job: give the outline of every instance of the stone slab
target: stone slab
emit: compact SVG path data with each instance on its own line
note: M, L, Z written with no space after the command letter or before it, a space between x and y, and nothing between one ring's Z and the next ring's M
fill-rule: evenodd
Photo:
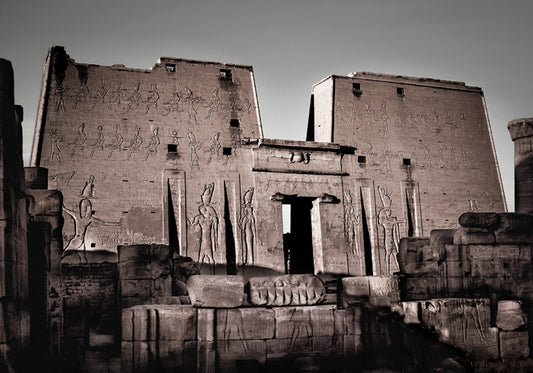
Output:
M520 328L527 325L527 319L526 315L522 312L522 305L520 301L510 300L503 300L498 302L498 305L496 321L496 326L500 329L506 331L512 331Z
M275 328L275 311L272 309L258 307L252 308L224 309L216 310L216 333L218 341L225 340L240 340L263 339L269 339L274 338Z
M398 278L395 276L369 276L369 280L370 296L369 300L371 305L378 306L386 306L390 308L391 304L399 302L400 298L399 293Z
M324 336L333 336L335 328L334 314L333 313L336 307L331 305L326 305L322 306L308 306L286 307L279 307L274 308L275 316L275 339L303 337Z
M528 358L529 354L529 337L527 331L500 331L499 335L500 347L500 357L503 359Z
M244 302L244 279L242 276L216 275L211 276L207 275L194 275L189 278L187 282L187 286L191 303L195 307L233 308L242 306Z
M322 303L326 298L326 290L322 281L316 276L307 274L301 275L289 275L265 277L258 277L250 278L249 283L249 300L251 304L263 306L312 305Z

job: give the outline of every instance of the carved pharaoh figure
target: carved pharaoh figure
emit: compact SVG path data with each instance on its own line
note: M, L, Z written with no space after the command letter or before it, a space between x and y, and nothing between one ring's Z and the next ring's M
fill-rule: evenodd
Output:
M214 135L213 140L213 142L208 150L209 154L208 160L207 163L210 164L213 158L217 159L220 155L220 151L222 147L219 140L220 134L220 132L218 132Z
M77 149L83 150L86 142L87 141L87 137L84 131L85 129L85 123L83 123L78 127L78 132L75 139L70 145L72 145L71 150L71 156L75 156L74 155Z
M91 145L91 152L90 157L92 158L96 150L102 151L103 153L105 139L103 133L103 126L99 125L98 128L97 138L95 140Z
M128 154L127 159L129 161L133 152L138 152L141 147L143 141L141 136L140 135L140 127L136 126L135 131L134 137L128 146L124 147L124 150L128 150Z
M56 161L61 162L61 149L59 144L63 141L63 140L62 136L58 134L57 129L53 128L51 129L50 130L51 146L50 157L50 162L54 162L54 158Z
M157 126L153 131L153 133L148 144L147 149L146 159L147 161L149 157L152 153L153 154L157 153L157 149L160 144L159 134L158 136L159 129Z
M242 215L239 224L243 237L242 264L245 265L254 264L256 233L256 226L254 213L252 205L252 202L254 191L253 187L246 191L243 200Z
M214 188L214 183L204 185L204 190L202 194L202 203L199 205L198 210L199 214L196 215L190 223L193 227L200 230L201 232L198 244L198 262L201 266L206 263L210 265L211 274L214 274L216 265L214 256L218 246L218 229L219 223L218 216L215 209L210 204Z
M359 257L361 257L361 254L357 240L357 233L358 233L361 215L356 213L355 207L353 203L353 198L350 190L346 190L345 193L346 200L345 205L345 227L349 245L352 255Z
M399 264L397 259L397 255L399 251L399 244L400 238L399 225L404 222L404 220L400 220L396 217L392 215L392 200L388 191L380 186L378 186L378 190L383 207L378 214L378 221L384 230L384 247L385 251L386 273L387 275L391 275L395 272L399 270Z

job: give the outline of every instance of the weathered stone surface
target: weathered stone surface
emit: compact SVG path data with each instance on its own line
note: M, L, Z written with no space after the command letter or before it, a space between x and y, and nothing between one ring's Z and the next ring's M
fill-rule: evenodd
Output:
M216 320L216 310L209 308L198 308L197 311L197 341L215 341L216 335L216 328L215 324Z
M369 301L371 305L378 306L391 306L391 304L398 302L400 298L399 293L398 280L397 276L369 276L369 280L370 296Z
M361 276L359 277L346 277L342 278L342 302L345 306L353 304L363 299L370 299L370 293L369 276Z
M399 304L402 308L403 311L404 321L407 324L420 324L419 307L419 302L417 301L412 301L410 302L400 302Z
M197 318L196 317L196 309L190 306L154 305L144 305L127 308L122 310L122 341L162 341L185 340L195 340L197 336L196 331Z
M335 335L347 335L360 334L362 333L361 324L361 316L362 310L358 307L351 307L344 309L338 309L334 310L335 330Z
M494 229L499 225L500 221L500 215L496 213L488 213L484 212L480 213L474 212L467 212L462 214L459 218L459 223L462 227L469 228L477 228Z
M275 306L300 305L310 305L317 304L325 300L326 296L326 290L324 284L318 277L313 275L304 274L302 275L289 275L270 277L254 277L249 280L249 302L254 305Z
M205 275L194 275L189 278L187 282L187 286L191 303L195 307L204 307L231 308L242 306L244 302L244 280L242 276L233 276L215 275L211 276Z
M507 331L512 331L518 329L527 324L527 318L522 309L522 305L520 301L510 300L503 300L498 302L497 316L496 321L496 326L500 329Z
M31 189L48 189L48 169L40 167L24 167L25 178L26 188Z
M495 236L493 232L485 231L468 231L464 228L456 229L455 233L453 243L457 245L464 244L490 244L495 242Z
M446 257L446 253L445 249L443 245L429 245L427 246L421 247L419 250L419 256L423 262L430 261L435 261L439 262L445 259Z
M216 311L216 330L217 340L240 340L263 339L269 339L274 338L275 328L275 314L273 309L257 307L256 308L221 309Z
M529 356L529 339L527 331L500 331L499 335L500 347L500 357L503 359L526 358Z
M320 336L334 336L334 317L333 312L337 307L330 305L323 305L321 306L308 306L284 307L274 308L276 325L275 331L277 339Z
M437 245L452 244L455 231L454 229L435 229L431 231L430 236L429 245Z

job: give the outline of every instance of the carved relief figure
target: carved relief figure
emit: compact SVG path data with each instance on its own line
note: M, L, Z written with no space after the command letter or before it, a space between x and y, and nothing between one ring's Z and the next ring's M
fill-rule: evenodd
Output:
M137 106L138 107L141 101L140 86L141 82L136 82L134 85L133 91L132 95L128 98L128 105L127 103L126 113L127 113L132 109L133 105Z
M218 132L214 135L213 140L213 142L208 150L209 154L208 160L207 163L210 164L213 158L217 159L220 155L220 151L222 147L219 140L220 134L220 132Z
M192 132L188 132L187 135L191 152L191 158L190 162L191 166L191 170L194 168L200 169L199 160L199 156L197 152L202 146L202 144L198 142L197 141L195 136Z
M87 141L87 137L84 131L85 127L85 123L83 123L78 127L78 132L75 139L70 145L72 145L71 150L71 156L75 156L74 155L77 149L83 150L86 142Z
M353 198L352 194L350 190L345 190L345 213L344 217L345 223L345 230L348 240L349 246L351 250L351 254L358 257L361 257L361 252L357 240L357 236L361 220L361 215L356 213L355 206L353 202Z
M63 252L63 257L70 251L81 250L86 251L85 237L88 229L91 224L110 225L117 226L121 224L117 222L107 222L96 217L94 215L92 208L92 204L90 200L86 198L84 198L79 201L78 212L70 209L63 205L63 210L73 218L75 226L75 234L67 244Z
M205 119L206 119L210 118L212 113L214 112L218 112L218 110L220 103L219 93L219 89L218 88L213 91L212 97L209 103L209 109L208 114Z
M120 105L124 96L124 91L126 91L126 89L122 88L122 82L118 81L117 80L114 84L114 88L111 92L109 101L110 105L108 106L111 106L111 104L118 104Z
M115 134L113 139L112 142L106 145L106 148L109 148L110 150L108 157L109 159L112 155L114 150L116 150L120 152L122 150L122 146L124 139L120 132L120 128L119 124L116 124L115 130Z
M194 97L194 92L193 94L192 90L187 87L186 90L186 94L185 101L187 102L188 122L190 124L197 124L197 115L198 113L195 106L196 104L200 99L196 97Z
M179 106L179 102L181 101L181 97L176 87L177 86L174 86L174 90L171 96L167 101L163 103L164 108L164 112L163 115L168 116L172 110L178 112Z
M159 129L157 126L153 131L153 133L148 144L147 149L146 159L144 160L148 160L150 154L154 154L157 153L157 149L160 144L160 140L158 134Z
M71 172L66 172L60 173L53 175L49 175L50 182L51 181L55 181L56 185L56 189L62 190L65 186L69 186L69 183L75 174L75 171L69 171Z
M146 106L144 114L147 114L152 106L156 106L154 107L157 108L159 99L160 98L157 87L157 84L152 84L151 86L151 90L148 90L149 94L146 101Z
M54 158L59 162L61 162L61 151L60 144L63 140L62 136L58 134L57 129L51 127L50 132L51 145L50 158L50 162L54 162Z
M95 178L94 175L90 175L88 180L85 184L82 190L80 195L85 198L93 198L94 196L94 182Z
M128 146L124 147L124 150L128 150L127 160L129 161L133 152L138 152L140 149L143 141L141 136L140 135L140 127L136 125L134 137Z
M248 112L251 106L251 101L250 103L248 92L246 91L244 91L243 96L243 100L241 108L241 111L244 112L244 111Z
M108 92L104 84L104 82L102 78L100 81L100 86L95 95L94 96L94 100L92 109L96 108L95 107L98 103L105 104L105 96L106 98Z
M103 133L103 126L99 125L98 127L98 131L96 140L91 145L91 152L90 157L92 158L96 150L102 151L103 153L105 139Z
M76 98L74 104L74 108L77 109L79 104L82 103L82 104L86 103L88 95L89 95L89 89L85 80L85 82L80 83L80 86L76 94ZM82 105L82 110L83 110L85 105Z
M239 224L243 237L242 265L254 264L254 259L256 243L256 228L255 217L252 204L254 189L253 186L244 193L241 217Z
M58 112L61 110L64 114L65 110L65 104L64 97L66 93L67 89L63 87L61 82L60 81L56 81L55 93L57 102L56 104L55 111Z
M399 251L399 243L400 239L399 224L403 223L405 220L400 220L396 217L392 215L392 204L391 193L380 186L378 186L378 191L383 207L378 214L378 221L384 230L384 244L386 268L386 274L390 275L399 270L399 266L397 258L397 255Z
M215 271L215 263L214 254L218 248L218 229L219 223L218 216L215 209L211 205L211 201L214 188L214 183L204 185L204 189L201 198L202 201L198 208L199 214L196 215L190 223L193 227L200 230L201 232L198 244L198 264L202 265L206 263L210 265L211 271L213 275Z
M306 342L307 348L312 348L310 339L313 335L313 327L312 329L310 310L308 309L302 309L295 307L292 311L289 321L291 330L290 337L290 343L287 352L289 352L294 348L296 341L300 338L305 338L307 343Z

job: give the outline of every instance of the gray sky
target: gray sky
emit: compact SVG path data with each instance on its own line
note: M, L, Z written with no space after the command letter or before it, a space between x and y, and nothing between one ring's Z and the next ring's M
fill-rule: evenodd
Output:
M0 8L0 33L1 57L11 60L15 68L16 102L24 106L24 157L28 162L44 62L49 45L63 45L71 57L80 62L106 65L123 64L129 67L151 68L160 56L176 57L253 65L265 137L304 140L311 85L330 74L345 75L352 71L365 71L463 81L484 90L509 208L514 211L513 174L513 147L506 126L514 118L532 116L533 78L530 67L533 48L529 17L533 14L533 2L528 0L491 1L487 0L363 0L341 1L290 0L174 1L53 0L45 1L4 0Z

